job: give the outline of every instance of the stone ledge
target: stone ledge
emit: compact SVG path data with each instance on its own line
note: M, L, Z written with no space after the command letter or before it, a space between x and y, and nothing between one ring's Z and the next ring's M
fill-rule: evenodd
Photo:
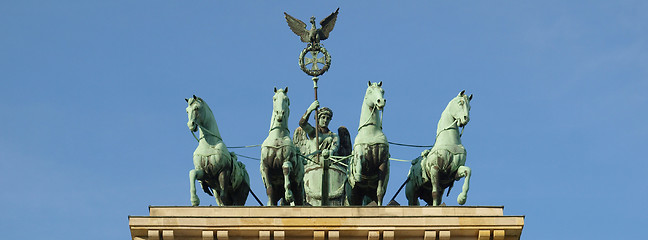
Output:
M470 206L466 207L462 206L456 207L414 207L392 206L354 207L198 207L176 206L149 206L150 216L199 216L204 217L208 216L227 217L244 217L249 216L253 217L266 216L297 217L311 216L324 217L358 217L381 216L503 216L503 207L499 206L476 207Z
M240 240L257 239L279 240L304 239L432 239L519 239L524 223L524 216L503 216L503 207L404 207L400 206L376 207L182 207L161 206L149 208L151 216L129 216L129 223L133 239L232 239Z

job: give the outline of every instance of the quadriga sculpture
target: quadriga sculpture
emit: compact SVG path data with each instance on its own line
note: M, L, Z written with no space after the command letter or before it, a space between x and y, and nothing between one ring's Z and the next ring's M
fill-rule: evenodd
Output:
M466 151L461 142L459 128L465 126L470 120L469 114L472 95L467 96L463 90L455 98L450 101L442 114L437 126L436 139L435 143L431 150L426 150L416 159L412 162L412 166L408 175L408 181L406 187L406 195L409 205L419 205L419 197L428 203L428 205L437 206L442 203L442 196L445 188L449 188L448 194L455 181L465 178L462 190L456 201L461 205L465 204L469 187L471 172L469 167L464 166L466 159Z
M260 169L262 177L268 197L268 206L276 206L278 201L281 200L281 205L303 205L304 196L303 193L303 185L304 165L301 157L298 157L296 148L290 138L290 133L288 127L289 109L290 101L287 95L288 87L284 89L274 89L273 104L273 109L270 127L269 134L263 143L261 149L261 160Z
M193 161L195 168L189 172L191 201L192 206L198 206L201 202L196 194L195 180L200 181L203 190L208 194L215 197L216 201L220 206L237 205L244 205L250 190L249 183L249 177L244 164L238 161L235 154L229 152L221 137L212 111L204 100L195 96L186 100L189 106L185 109L188 115L188 121L187 125L192 133L197 131L201 132L198 139L199 144L193 154Z
M350 186L350 190L347 194L347 199L350 205L362 205L366 197L381 206L385 194L389 177L389 147L387 139L382 130L382 120L378 112L384 108L386 101L383 95L382 82L376 83L369 82L362 106L360 121L357 135L354 142L353 153L349 167L349 173L348 182Z

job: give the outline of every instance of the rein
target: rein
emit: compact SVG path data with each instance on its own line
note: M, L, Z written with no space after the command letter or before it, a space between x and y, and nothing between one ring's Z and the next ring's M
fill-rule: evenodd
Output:
M221 137L216 134L212 133L211 131L206 128L203 127L200 123L200 121L195 121L196 119L193 120L197 123L196 124L200 129L203 133L203 135L205 135L205 133L207 133L215 137L222 142L223 141ZM204 138L204 136L203 137L200 138L196 137L195 132L194 132L190 130L190 131L199 144L201 138L202 139ZM196 116L198 115L197 113L195 118L199 118ZM196 111L196 109L193 110Z
M392 142L387 142L390 144L409 147L423 147L428 148L434 147L434 143L433 145L417 145L407 144ZM452 125L458 121L456 120L447 127L443 129L436 135L435 140L435 144L436 142L436 141L441 132L451 129L453 129ZM459 137L462 137L465 126L463 127L461 127L461 131Z
M275 123L278 122L274 119L276 119L276 115L274 114L273 113L273 118L271 123L271 127L269 131L270 132L271 132L276 129L283 129L287 131L288 133L289 134L290 134L290 130L286 127L282 127L280 123L280 126L275 126Z
M449 126L445 128L440 131L439 132L436 136L435 139L435 143L436 141L437 140L439 135L443 132L447 130L454 129L453 125L455 125L458 121L456 118ZM461 137L461 134L460 135Z
M273 127L268 131L271 132L276 129L282 129L287 131L288 133L289 134L290 134L290 130L286 127L282 127L278 126L279 127Z
M442 132L447 130L454 129L453 125L457 123L458 121L456 118L449 126L443 129L436 135L435 140L435 144L438 137ZM459 137L462 137L465 126L462 127L460 132ZM457 131L459 127L457 125Z
M358 128L358 132L359 130L366 126L372 125L376 125L376 123L370 122L375 111L378 107L375 107L375 106L371 108L371 112L370 116L365 123ZM382 122L383 114L384 110L378 110L381 112L380 115L380 126L378 126L381 130L382 128Z
M204 133L208 133L208 134L213 136L215 137L222 142L223 141L222 138L215 134L210 131L199 124L197 124L201 131L203 131L203 136L204 134ZM195 132L194 132L190 130L190 131L194 137L197 141L198 142L200 142L201 141L199 140L204 138L204 136L199 139L195 134Z

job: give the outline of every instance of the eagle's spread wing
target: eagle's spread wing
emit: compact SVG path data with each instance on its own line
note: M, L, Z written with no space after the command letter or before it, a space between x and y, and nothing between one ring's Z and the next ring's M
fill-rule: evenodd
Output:
M331 14L320 22L320 24L322 27L321 29L320 40L324 40L328 38L329 34L333 29L335 25L337 16L339 11L339 7L335 12Z
M291 16L285 12L284 12L286 20L290 28L296 35L300 36L301 41L304 42L309 42L309 36L307 29L306 30L307 25L303 22L302 21Z
M345 157L352 154L352 143L351 141L350 134L347 128L343 126L342 126L338 128L338 133L340 144L336 155Z

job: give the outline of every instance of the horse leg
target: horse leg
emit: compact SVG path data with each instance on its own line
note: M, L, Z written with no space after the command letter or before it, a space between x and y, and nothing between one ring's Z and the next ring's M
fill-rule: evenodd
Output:
M286 203L290 203L294 204L294 198L293 193L291 190L291 183L290 174L293 168L292 163L289 161L284 161L282 165L283 172L284 178L284 187L285 191L284 195L284 199Z
M218 179L221 190L221 192L220 196L222 204L219 205L223 206L228 206L232 205L233 201L232 200L232 188L229 176L231 176L231 170L224 170L219 174Z
M426 206L434 205L433 204L434 201L432 197L432 192L424 188L421 188L422 193L418 196L426 202Z
M268 168L263 166L263 162L261 168L261 173L264 184L266 189L266 193L268 197L268 201L266 205L267 206L276 206L276 201L277 200L273 201L274 193L274 189L268 172Z
M292 171L292 177L293 181L291 185L294 198L294 203L299 206L304 205L304 200L303 173L304 171L302 162L300 158L296 153L297 149L295 148L293 151L293 159L296 160L292 163L294 164Z
M294 199L295 205L299 206L304 205L304 196L303 183L295 182L297 183L293 184L293 188L292 190L294 195Z
M240 184L238 188L234 190L233 197L233 205L237 206L241 206L245 205L248 196L250 191L250 187L248 183L244 181Z
M269 165L271 165L266 163L271 163L273 158L270 155L271 150L266 147L262 147L261 150L261 158L260 169L261 175L266 191L266 193L268 197L268 201L266 205L267 206L274 206L272 199L273 193L273 189L268 166Z
M215 187L211 189L212 192L216 202L218 206L224 206L221 195L222 189L219 183L217 183L213 186Z
M420 189L417 189L414 182L411 180L406 183L406 185L405 192L409 207L410 206L418 206L420 205L418 196Z
M468 167L464 166L460 166L457 171L457 173L455 177L456 181L463 177L465 177L464 179L464 183L462 187L462 191L459 195L457 199L458 204L463 205L465 204L467 197L467 193L469 189L469 185L471 173L471 169Z
M194 169L189 172L190 184L190 190L191 202L192 206L197 206L200 204L200 200L197 195L196 193L196 189L195 182L197 180L203 179L204 175L204 171L199 169Z
M349 177L351 181L355 183L360 182L362 173L361 171L362 169L362 163L365 159L364 158L363 148L359 149L355 148L353 150L353 155L354 155L351 160L349 167L351 168L349 172L351 173ZM361 152L355 152L357 151L355 150L359 151Z
M378 186L377 184L376 194L378 206L382 206L383 199L386 192L388 180L389 180L389 161L387 156L387 160L380 165L378 175Z
M437 196L439 205L441 206L445 206L445 203L443 203L443 197L444 189L440 187L439 186Z
M353 200L355 196L353 195L354 191L355 183L353 179L353 172L351 168L352 168L355 163L355 155L349 160L349 164L347 170L347 178L345 182L345 193L346 197L345 201L347 205L347 206L351 206L355 205ZM351 184L353 181L354 185Z
M360 183L356 183L356 185L352 187L348 182L346 183L347 199L348 205L352 206L361 205L362 205L364 196L361 189Z
M440 203L440 199L439 188L440 190L438 175L438 170L436 169L430 169L429 173L429 177L432 188L431 193L432 202L432 206L439 206L441 202Z
M223 206L223 203L220 196L219 190L215 189L212 189L212 192L216 202L218 205L219 206Z

